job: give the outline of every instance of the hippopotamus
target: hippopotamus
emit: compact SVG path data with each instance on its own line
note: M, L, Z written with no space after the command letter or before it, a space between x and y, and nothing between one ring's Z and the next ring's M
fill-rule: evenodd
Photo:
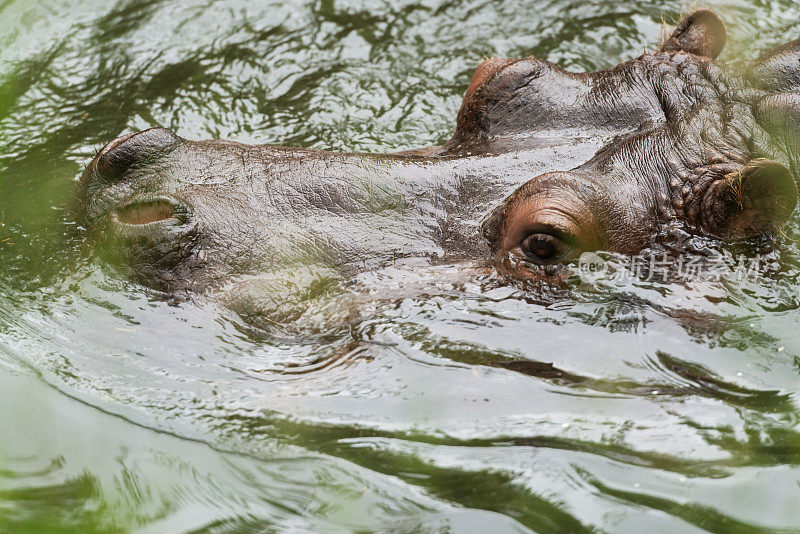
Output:
M698 10L684 17L658 49L607 70L572 74L543 59L487 59L478 66L464 96L453 136L444 145L391 154L342 153L275 146L252 146L224 140L191 141L161 128L125 135L105 145L91 161L79 181L74 212L89 239L136 280L149 288L172 295L215 295L247 317L265 317L272 323L291 321L297 304L356 274L410 259L431 263L470 261L521 278L552 272L588 250L636 254L655 244L665 228L678 224L688 232L728 241L773 233L789 218L796 204L800 138L800 39L770 51L748 64L727 65L717 61L727 39L723 23L711 10Z

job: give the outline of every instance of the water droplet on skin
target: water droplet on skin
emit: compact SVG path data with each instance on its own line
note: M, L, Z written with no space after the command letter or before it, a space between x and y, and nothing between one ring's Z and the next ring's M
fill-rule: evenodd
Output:
M657 390L653 390L651 393L654 395L659 395L659 391Z
M777 348L778 352L782 352L784 351L784 347L782 346Z

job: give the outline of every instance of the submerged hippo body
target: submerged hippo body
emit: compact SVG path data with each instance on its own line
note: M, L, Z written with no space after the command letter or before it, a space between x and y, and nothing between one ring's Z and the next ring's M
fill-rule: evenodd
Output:
M281 315L280 287L290 286L299 292L404 258L417 257L438 261L491 260L502 269L524 277L573 259L583 251L606 250L634 254L653 244L665 225L680 223L689 231L728 239L774 231L789 217L796 203L800 148L800 40L768 53L746 69L727 67L713 61L725 43L724 27L714 14L702 9L685 18L658 52L641 56L609 70L585 74L568 73L541 59L490 59L478 66L459 113L455 135L443 146L391 155L347 154L216 141L188 141L160 128L122 137L103 148L81 177L76 212L91 237L130 269L137 281L168 293L217 292L227 299L254 301L246 315Z

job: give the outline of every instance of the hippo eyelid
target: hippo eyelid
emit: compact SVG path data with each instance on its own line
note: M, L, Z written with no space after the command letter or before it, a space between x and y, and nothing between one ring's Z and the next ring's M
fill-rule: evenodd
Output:
M528 236L536 234L545 234L550 235L571 246L575 245L577 241L577 237L571 232L550 223L544 222L536 223L526 228L523 234L522 240L526 239ZM570 215L565 212L562 213L571 219L573 219Z

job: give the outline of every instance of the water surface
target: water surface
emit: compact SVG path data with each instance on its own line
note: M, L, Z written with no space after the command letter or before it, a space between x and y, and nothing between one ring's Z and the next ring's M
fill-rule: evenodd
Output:
M163 125L192 140L214 137L326 149L387 152L440 143L448 137L472 70L482 57L537 55L574 71L605 68L655 47L665 21L676 21L684 6L680 2L606 0L367 2L8 0L0 3L0 431L0 532L256 532L257 531L535 532L767 532L800 530L800 271L797 217L766 260L770 267L760 279L661 283L639 280L584 286L544 295L488 275L463 278L458 266L431 268L412 261L359 277L360 288L395 289L392 298L366 304L355 319L330 326L325 335L268 336L256 334L233 314L207 301L174 305L128 282L89 255L64 210L78 175L100 146L122 133ZM710 2L729 24L729 60L754 57L761 49L800 37L800 8L791 0ZM755 244L718 252L752 254Z

